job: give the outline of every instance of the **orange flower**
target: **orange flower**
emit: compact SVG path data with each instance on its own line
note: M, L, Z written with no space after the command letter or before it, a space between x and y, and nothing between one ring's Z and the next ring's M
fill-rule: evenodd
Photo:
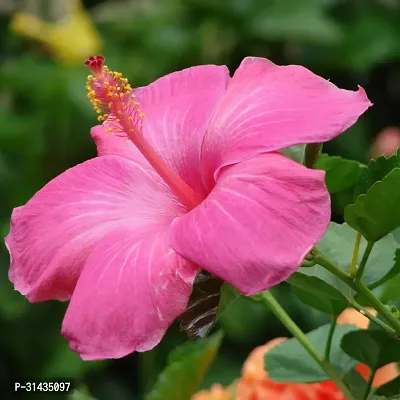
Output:
M242 400L346 400L344 396L335 385L332 381L309 384L287 383L278 383L269 379L264 367L264 355L274 347L287 338L277 338L262 346L258 347L253 350L244 364L242 371L242 375L235 388L235 400ZM233 388L223 388L219 385L214 385L210 392L202 391L192 398L192 400L224 400L233 399ZM352 324L361 329L367 329L369 324L369 320L358 312L352 309L346 309L339 317L337 321L340 324ZM373 386L379 386L397 377L399 374L395 363L385 366L378 371L373 382ZM359 373L367 380L371 370L365 365L359 364L356 368ZM367 310L372 314L376 314L375 310Z
M191 400L228 400L230 399L231 391L230 387L226 388L225 388L218 384L216 384L211 387L210 391L201 391L192 397Z

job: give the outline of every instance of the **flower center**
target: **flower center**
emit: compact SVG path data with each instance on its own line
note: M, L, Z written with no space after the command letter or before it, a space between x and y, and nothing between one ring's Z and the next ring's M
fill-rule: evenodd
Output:
M88 91L88 96L95 110L99 114L98 120L103 121L106 127L105 131L113 135L132 141L134 144L164 181L189 210L197 206L204 198L187 185L172 169L158 153L150 145L144 137L142 133L144 115L139 108L140 104L135 95L126 78L123 77L121 73L111 71L104 64L104 57L100 56L90 57L85 63L92 71L94 75L89 75L86 88Z

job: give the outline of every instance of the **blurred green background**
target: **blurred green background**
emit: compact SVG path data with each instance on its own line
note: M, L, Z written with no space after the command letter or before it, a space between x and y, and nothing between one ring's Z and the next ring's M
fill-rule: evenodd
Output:
M83 64L86 56L98 52L105 55L111 69L123 72L133 86L142 86L167 73L198 64L226 64L232 72L247 55L268 57L278 64L301 64L346 89L356 89L358 83L365 88L374 106L352 129L324 147L324 151L367 162L375 136L385 127L400 126L400 2L395 0L172 0L84 1L85 13L74 0L28 0L22 1L0 0L1 57L0 64L0 228L3 236L7 235L12 208L24 203L48 181L68 168L96 155L89 133L90 127L96 124L96 117L86 97L85 86L87 71ZM101 400L124 400L141 399L155 381L171 349L186 339L175 324L159 346L149 353L134 354L117 361L83 362L69 347L60 334L61 323L67 304L52 302L32 305L13 288L7 277L9 259L5 246L0 246L0 391L5 399L19 398L10 390L10 382L19 378L45 378L68 377L87 387L92 395ZM287 332L263 307L241 298L226 311L218 325L226 332L221 352L202 385L207 388L213 381L227 384L239 376L241 365L252 348ZM287 286L282 285L274 292L302 328L308 330L325 322L327 317L302 306L292 295ZM333 217L341 221L341 207L339 203ZM47 21L48 25L30 18L34 16Z

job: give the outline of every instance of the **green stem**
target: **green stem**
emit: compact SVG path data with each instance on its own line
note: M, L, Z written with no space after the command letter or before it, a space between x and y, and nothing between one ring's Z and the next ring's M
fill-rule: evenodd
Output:
M304 159L304 165L309 168L313 169L316 168L317 162L322 150L323 143L312 143L306 145Z
M361 233L357 231L355 243L353 251L352 260L350 267L350 271L349 272L351 277L355 277L357 273L357 264L359 249L361 238Z
M372 386L373 380L375 376L376 372L376 369L372 369L374 370L371 370L369 378L367 384L364 396L364 400L366 400L370 397L369 396Z
M318 264L326 269L336 276L345 283L351 288L357 292L365 296L365 297L373 308L382 316L395 331L398 334L400 334L400 322L384 305L361 281L355 281L348 275L344 271L334 264L322 254L319 251L316 257Z
M379 326L384 330L391 335L396 334L395 330L394 330L378 318L373 315L370 313L363 307L355 301L354 300L350 300L350 305L355 309L365 316L372 322Z
M319 354L307 337L276 300L270 291L266 291L259 294L257 297L264 302L271 311L280 321L293 335L310 355L320 366L329 377L334 381L336 385L349 400L355 400L353 396L347 387L330 364L323 359Z
M364 271L369 257L371 253L372 249L374 245L374 242L368 242L367 246L363 255L363 257L360 264L356 274L355 277L355 281L357 282L361 280L362 276Z
M324 357L326 362L329 362L331 348L332 342L333 337L336 326L336 320L337 320L336 316L331 316L330 327L326 344L325 349Z

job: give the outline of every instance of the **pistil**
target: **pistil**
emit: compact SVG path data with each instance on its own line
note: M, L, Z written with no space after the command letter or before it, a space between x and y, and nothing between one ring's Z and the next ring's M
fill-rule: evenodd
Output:
M142 134L144 115L140 109L140 103L133 92L126 78L123 78L121 73L110 71L104 64L104 57L99 56L95 57L90 57L85 64L92 70L93 74L88 77L87 87L88 95L95 110L99 114L98 119L104 122L106 132L119 137L130 140L139 150L157 173L181 201L189 210L194 208L203 200L203 196L197 193L176 173L149 143Z

